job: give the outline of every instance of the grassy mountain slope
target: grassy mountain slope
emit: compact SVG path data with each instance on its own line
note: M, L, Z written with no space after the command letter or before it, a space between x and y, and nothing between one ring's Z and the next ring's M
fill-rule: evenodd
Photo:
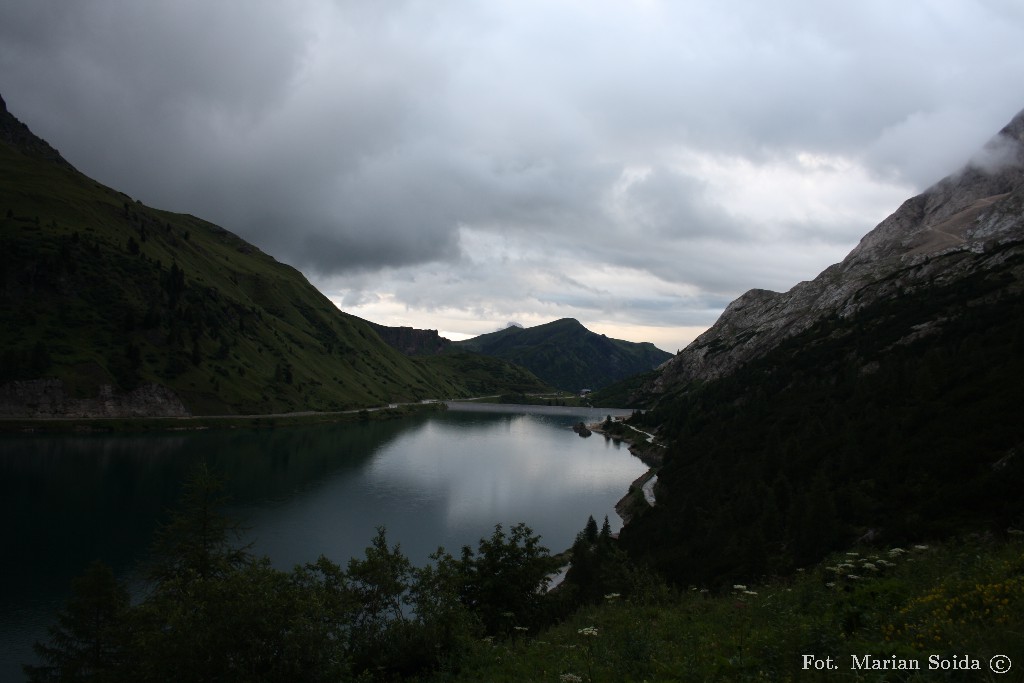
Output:
M996 533L1024 525L1024 504L1018 494L1024 484L1024 314L1024 241L992 248L975 274L881 299L849 318L827 318L726 378L685 387L642 418L672 444L658 477L657 504L627 525L620 538L633 555L648 559L676 582L726 582L790 570L861 537L892 544L983 528Z
M511 327L467 340L452 343L454 347L498 357L525 367L542 380L560 389L575 391L585 388L596 389L632 375L650 370L670 358L671 354L660 350L649 343L637 343L613 339L592 332L574 319L561 319L546 324L528 328Z
M492 394L521 394L550 393L553 389L525 368L498 358L476 353L461 351L451 351L440 355L428 356L417 356L412 359L416 364L444 377L449 377L471 396L482 396Z
M55 377L72 397L95 397L103 384L112 386L116 394L150 383L170 388L194 414L269 413L302 410L334 410L431 397L462 396L469 394L454 361L434 366L415 362L383 343L367 322L340 311L296 270L280 263L224 229L194 217L150 208L81 174L7 112L0 99L0 359L0 383ZM499 380L492 389L505 389Z

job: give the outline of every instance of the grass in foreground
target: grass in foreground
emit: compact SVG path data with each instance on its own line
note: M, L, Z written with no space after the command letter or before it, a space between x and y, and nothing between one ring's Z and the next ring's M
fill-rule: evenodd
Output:
M1024 680L1024 544L1017 538L1005 543L975 538L936 546L861 550L833 555L819 566L798 573L795 577L754 586L737 585L726 594L714 595L695 588L676 594L649 592L627 601L616 595L607 595L603 605L582 609L561 625L536 635L503 642L485 641L477 645L454 681L552 681L570 683L606 681L843 681ZM1005 674L992 673L1007 662L1012 666ZM897 666L921 668L900 670Z

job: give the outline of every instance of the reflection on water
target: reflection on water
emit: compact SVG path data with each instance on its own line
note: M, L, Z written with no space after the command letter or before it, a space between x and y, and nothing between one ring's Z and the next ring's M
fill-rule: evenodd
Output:
M611 444L600 438L591 444L577 437L575 441L562 434L562 442L553 450L537 448L523 451L519 444L547 421L531 414L503 418L498 424L490 417L436 422L415 435L405 435L397 442L390 457L374 460L366 474L373 482L387 482L439 498L445 502L446 524L458 526L471 525L477 518L506 519L511 515L529 516L531 511L546 506L561 507L564 499L610 488L623 492L623 471L620 453L611 458L594 446ZM424 461L419 452L424 448L436 452L449 451L445 457ZM510 438L494 438L500 434Z
M568 546L589 515L610 516L613 527L619 526L612 506L644 468L628 451L598 436L582 439L567 428L582 417L579 412L540 411L525 413L450 411L395 421L261 430L217 430L147 435L79 436L32 435L0 438L0 499L5 521L2 532L0 610L0 681L22 680L18 663L32 657L31 641L45 637L45 627L66 598L70 581L95 557L110 563L120 576L131 579L144 557L156 526L176 500L184 477L202 459L225 479L231 514L244 520L255 553L268 555L283 570L323 555L342 563L365 548L380 525L418 565L440 544L453 551L488 535L496 524L528 523L554 552Z

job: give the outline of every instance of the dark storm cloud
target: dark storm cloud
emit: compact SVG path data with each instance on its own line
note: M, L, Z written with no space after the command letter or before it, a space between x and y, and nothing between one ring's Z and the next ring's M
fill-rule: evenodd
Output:
M625 316L662 307L665 324L688 324L751 286L786 288L828 266L905 198L960 166L1024 104L1014 84L1024 82L1024 9L1014 0L984 0L938 3L751 1L712 3L504 0L487 3L347 0L248 1L17 0L0 5L0 88L11 110L85 172L152 205L194 213L226 226L280 259L304 269L346 301L379 302L422 311L456 308L506 319L621 306ZM601 294L586 293L607 267Z

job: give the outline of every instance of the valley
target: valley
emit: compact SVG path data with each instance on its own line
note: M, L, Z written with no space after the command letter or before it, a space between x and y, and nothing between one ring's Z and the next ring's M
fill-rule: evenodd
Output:
M346 546L347 566L322 561L288 571L217 538L211 548L178 527L180 547L202 546L198 565L186 551L166 552L148 622L116 599L117 580L97 568L88 575L103 589L123 655L137 667L190 665L191 631L201 626L242 662L259 661L284 678L289 667L385 680L491 680L506 670L506 656L525 672L558 668L563 680L633 677L683 675L726 681L803 675L796 654L815 648L812 664L837 654L859 661L971 661L1000 654L1024 663L1024 652L976 617L996 610L1005 633L1024 625L1024 594L1018 589L1024 455L1024 111L1015 117L984 147L1000 164L970 163L900 205L839 262L785 292L751 289L728 304L715 324L677 354L593 333L575 318L501 330L454 343L432 330L382 326L342 312L301 274L224 229L193 216L154 209L85 177L1 106L0 116L0 414L12 432L63 423L75 448L101 435L77 432L151 430L153 439L226 438L227 480L252 481L255 463L243 455L262 441L287 440L287 446L260 461L270 480L312 453L327 468L344 468L352 453L330 437L312 448L301 430L338 429L391 434L415 423L442 453L466 438L439 425L458 418L434 400L587 393L571 400L619 407L627 424L607 423L608 438L578 438L561 425L541 457L521 439L535 424L523 416L487 423L504 437L425 468L414 444L377 470L391 484L419 477L448 501L443 517L499 524L495 510L528 517L535 492L610 486L628 495L622 530L590 519L562 521L556 550L568 545L569 569L558 591L540 591L555 561L527 527L500 528L458 558L440 552L416 569L380 532L361 560ZM5 499L45 486L44 457L25 459L48 435L7 433L10 471L31 470ZM611 435L628 432L648 434L659 445L647 473L602 472L601 458L638 465ZM140 478L172 489L183 475L166 471L151 443L120 432L108 443L131 443ZM513 492L499 477L478 485L459 478L498 451L531 483ZM245 612L251 590L283 596L274 619L300 614L302 633ZM424 499L410 487L349 514L376 520ZM268 664L233 634L239 623L295 656ZM145 629L181 635L174 651L155 648ZM554 662L545 648L552 641L588 654ZM964 630L927 607L934 600L963 616ZM103 489L95 505L133 495L130 487ZM918 547L923 575L895 562ZM38 504L23 496L7 513L11 520ZM220 523L211 504L182 512ZM357 496L348 488L317 503L328 506ZM588 448L576 467L566 468L565 452ZM767 635L782 628L794 633L775 648ZM49 474L65 478L81 464L65 463ZM226 620L224 629L194 616L205 612ZM410 619L402 606L415 603L423 613ZM602 634L616 634L598 659ZM341 516L317 543L344 526ZM334 654L313 665L310 652ZM602 407L586 415L601 423Z

